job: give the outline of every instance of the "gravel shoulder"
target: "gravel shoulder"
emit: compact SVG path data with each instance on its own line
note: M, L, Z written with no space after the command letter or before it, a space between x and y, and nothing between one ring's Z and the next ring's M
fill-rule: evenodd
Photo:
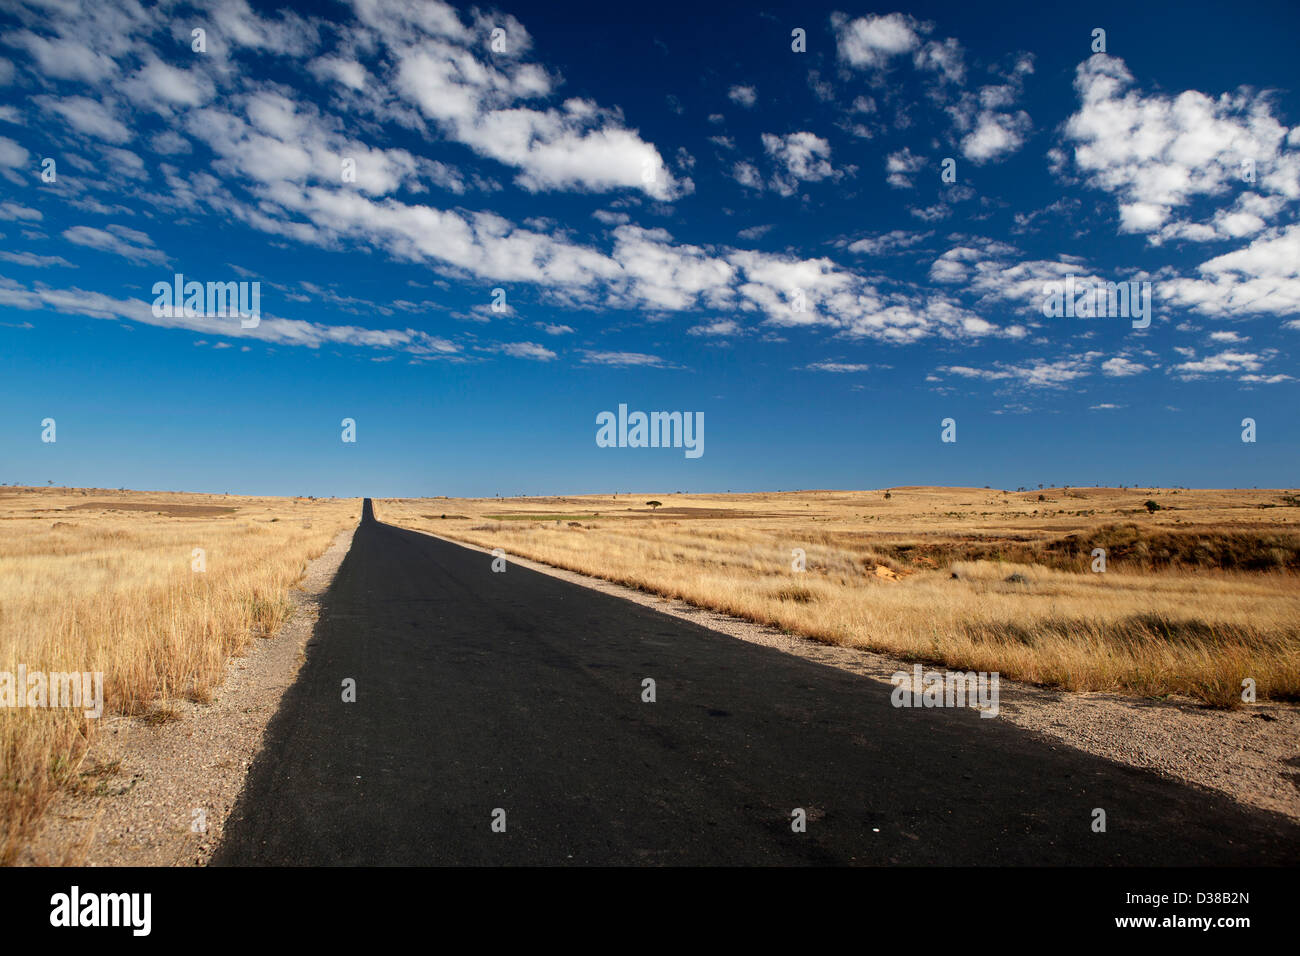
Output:
M182 699L165 702L179 717L156 727L130 717L105 718L81 766L85 786L78 792L64 792L47 811L43 826L20 861L27 865L144 866L205 865L217 844L271 719L299 671L324 595L350 548L355 527L342 531L328 549L310 564L301 582L289 594L295 610L276 636L251 642L244 654L228 660L225 680L205 705Z
M1300 706L1266 702L1231 711L1208 708L1190 699L1142 699L1102 693L1070 693L1004 680L1000 681L1000 719L1078 750L1225 794L1243 805L1281 813L1300 823ZM886 682L893 673L912 670L910 663L859 649L832 646L661 596L508 554L512 563L639 604L738 639L778 649L815 662ZM489 550L461 540L420 532L487 554Z

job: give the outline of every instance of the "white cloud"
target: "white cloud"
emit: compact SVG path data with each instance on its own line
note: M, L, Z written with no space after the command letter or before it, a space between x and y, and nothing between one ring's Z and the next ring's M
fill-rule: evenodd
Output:
M1213 258L1197 266L1200 277L1176 277L1163 280L1160 284L1162 300L1214 317L1233 317L1251 312L1286 316L1300 313L1300 225L1293 225L1278 233L1258 238L1246 246Z
M621 275L612 282L615 292L630 304L676 310L688 309L702 299L710 308L725 308L731 301L731 286L736 274L733 264L711 255L701 247L673 243L670 236L662 230L648 230L629 225L615 229L616 244L613 255L621 268Z
M840 12L830 18L836 35L838 58L850 66L879 74L901 56L910 53L913 67L934 77L927 90L929 100L945 109L959 137L963 156L978 166L1014 152L1022 146L1032 124L1027 112L1012 109L1022 91L1023 76L1033 73L1033 56L1022 53L1010 73L999 73L1007 82L981 87L976 93L962 89L968 76L964 49L955 38L925 41L933 26L902 13L866 16L851 20ZM890 183L905 188L911 183L900 171L890 170ZM904 109L895 115L895 125L902 129L913 122ZM860 104L868 110L859 110L860 97L853 105L853 111L875 112L874 100ZM870 131L861 126L854 132L870 137Z
M189 140L173 130L164 130L151 138L150 145L154 152L164 156L191 153L192 147Z
M921 243L934 234L931 231L894 230L890 232L857 240L846 246L849 252L871 255L883 255L901 251Z
M1091 185L1117 197L1121 231L1148 235L1153 244L1171 239L1238 238L1258 233L1288 203L1300 198L1300 152L1286 148L1288 129L1273 116L1268 94L1245 91L1212 97L1191 89L1174 96L1139 92L1122 58L1096 53L1077 67L1075 85L1081 104L1065 125L1065 138L1074 144L1074 163ZM1236 197L1233 208L1217 210L1208 223L1193 223L1181 218L1182 210L1197 199L1224 200Z
M155 247L147 235L125 227L110 226L109 231L87 226L76 226L63 231L62 237L75 244L115 254L139 264L165 264L167 259L163 252Z
M1101 368L1104 375L1111 377L1127 377L1139 374L1148 370L1147 366L1133 361L1123 356L1116 356L1102 363Z
M660 357L644 353L603 351L585 351L583 360L585 363L615 367L665 367L666 363Z
M809 370L822 371L834 373L855 373L868 371L872 367L868 364L846 363L830 361L822 361L808 364L805 368Z
M336 56L324 56L316 59L308 64L308 70L319 79L334 81L354 91L363 91L372 79L364 66L354 60Z
M737 162L733 167L731 172L732 178L741 185L749 188L761 190L763 186L762 178L758 170L751 162Z
M690 180L674 178L656 148L622 125L620 114L589 101L572 97L556 108L537 109L527 103L550 96L558 83L539 66L511 56L482 60L472 46L472 36L455 29L458 18L450 9L437 11L436 22L420 24L435 35L409 37L380 16L396 11L408 22L416 15L394 3L372 1L364 6L375 8L366 18L375 25L396 60L396 90L451 137L490 158L519 169L517 183L529 190L575 189L601 192L621 188L635 189L661 200L672 200L693 190ZM527 36L520 25L515 35Z
M17 221L29 221L36 222L43 220L43 214L38 210L9 201L0 203L0 220Z
M3 37L5 44L25 51L32 57L40 73L48 77L95 83L109 78L117 72L116 65L111 57L106 56L73 39L41 37L26 29Z
M496 349L513 357L541 361L550 361L556 358L555 352L539 344L530 342L518 342L499 345Z
M691 327L687 330L687 334L698 336L723 337L736 335L743 331L743 327L734 320L726 319L721 319Z
M147 62L120 87L128 98L138 105L164 113L175 107L199 107L213 97L215 88L211 80L196 69L185 70L176 68L157 59L152 59Z
M1091 362L1098 357L1098 353L1089 353L1054 361L1034 360L1020 364L995 362L992 368L984 369L966 366L942 366L939 371L961 377L986 381L1008 381L1030 388L1062 388L1068 383L1087 376L1091 371Z
M116 110L110 100L96 100L81 96L62 97L40 96L34 99L45 111L57 114L70 126L77 131L110 143L123 143L131 139L130 129L116 117Z
M0 135L0 166L12 169L18 169L27 165L30 158L29 152L15 141Z
M869 15L851 20L841 13L836 13L830 18L836 34L838 56L853 67L879 69L887 66L893 58L917 49L921 44L917 20L905 14Z
M44 256L25 251L19 252L0 251L0 259L19 265L36 268L43 268L51 266L59 266L75 268L75 264L60 256Z
M933 71L948 82L959 85L964 82L966 70L964 59L964 53L960 44L955 38L949 38L941 42L932 40L916 50L913 56L913 63L919 69Z
M1266 361L1273 356L1273 352L1257 353L1248 353L1228 350L1202 359L1176 364L1170 370L1185 381L1216 374L1233 374L1245 372L1258 372Z
M733 102L746 108L751 108L757 103L757 95L756 88L752 86L734 85L728 90L728 98Z
M974 130L961 140L962 153L966 158L979 165L1017 150L1022 146L1031 124L1028 114L1023 111L1012 113L1001 113L985 109L978 116Z
M150 303L137 299L116 299L102 293L75 288L55 289L40 284L29 288L13 280L0 277L0 305L31 311L49 309L63 313L110 320L121 319L157 327L179 329L203 334L258 341L279 345L318 348L327 344L398 350L418 356L452 355L460 351L460 347L448 340L415 330L381 330L332 325L263 315L258 325L247 329L242 328L238 317L187 317L182 314L171 317L155 317Z
M797 132L782 136L766 133L761 136L765 151L777 165L778 169L772 180L772 186L780 195L790 196L797 192L799 181L818 181L833 176L834 170L829 160L831 149L828 141L810 132Z
M924 163L924 157L913 155L910 149L905 147L888 155L886 161L887 183L896 188L913 188L912 175L920 169Z

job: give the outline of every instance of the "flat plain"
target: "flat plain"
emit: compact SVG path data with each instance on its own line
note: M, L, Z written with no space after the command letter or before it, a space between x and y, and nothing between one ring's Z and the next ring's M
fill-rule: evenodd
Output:
M1218 706L1237 706L1249 679L1258 699L1300 700L1300 496L1285 490L1058 488L1010 491L969 488L900 487L873 491L805 491L763 494L630 494L501 499L377 500L379 519L608 580L826 642L1073 691L1110 691L1145 696L1181 695Z
M1242 708L1245 685L1262 701L1290 708L1300 695L1300 498L1295 491L1107 488L992 489L899 487L866 491L806 491L711 495L650 493L478 499L376 499L377 520L584 574L831 645L960 670L985 671L1044 688L1185 701L1211 709ZM103 672L106 716L163 724L176 719L176 701L204 702L247 642L276 634L290 606L288 595L311 560L360 517L361 500L253 497L98 489L2 488L0 492L0 671ZM98 723L74 709L2 708L0 714L0 863L12 862L56 793L100 787L99 769L84 760Z

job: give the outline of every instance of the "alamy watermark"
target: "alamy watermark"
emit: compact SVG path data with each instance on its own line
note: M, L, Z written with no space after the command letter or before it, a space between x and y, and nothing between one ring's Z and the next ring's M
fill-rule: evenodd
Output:
M1064 281L1048 282L1044 284L1042 311L1046 318L1130 318L1134 329L1144 329L1150 326L1152 303L1152 290L1150 281L1101 282L1069 274Z
M596 417L596 423L599 427L596 436L597 447L618 447L685 448L685 458L694 459L701 457L704 451L703 429L703 412L628 412L626 404L619 404L617 416L611 411L602 411Z
M186 281L182 273L176 273L171 282L161 281L153 285L152 294L156 297L151 308L156 318L196 317L240 317L242 329L256 328L260 322L260 281L199 282L194 280Z
M912 673L899 671L891 675L890 682L896 687L891 693L891 702L895 708L916 707L968 707L980 710L980 718L994 718L999 714L999 674L995 672L923 672L921 664L915 664Z
M50 925L57 928L96 927L129 928L136 937L148 936L151 931L151 892L98 893L81 891L79 886L73 885L67 893L57 893L51 896Z
M28 671L25 665L20 664L16 672L0 671L0 707L21 708L85 708L84 717L98 719L103 714L103 672L56 672Z

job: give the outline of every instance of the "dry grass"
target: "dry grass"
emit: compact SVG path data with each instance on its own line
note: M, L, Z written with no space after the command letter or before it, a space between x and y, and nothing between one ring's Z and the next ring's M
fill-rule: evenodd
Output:
M359 519L359 501L257 498L90 490L0 488L0 670L103 672L105 715L135 715L159 724L169 719L168 699L205 700L224 675L225 664L251 637L272 635L289 612L288 590L301 576L308 562L327 548L339 531ZM0 709L0 863L9 863L59 787L77 783L79 765L97 724L75 709ZM206 572L191 570L194 548L206 551Z
M884 492L808 492L709 496L654 494L525 499L377 501L379 520L420 529L621 583L824 641L1071 690L1101 690L1141 695L1186 695L1221 707L1239 704L1243 678L1254 678L1260 698L1300 700L1300 511L1291 492L1146 489L1050 489L1007 493L986 489L897 488ZM1107 548L1107 573L1091 572L1093 547ZM806 573L791 570L794 548L806 551ZM1152 514L1143 505L1150 498L1162 506Z

